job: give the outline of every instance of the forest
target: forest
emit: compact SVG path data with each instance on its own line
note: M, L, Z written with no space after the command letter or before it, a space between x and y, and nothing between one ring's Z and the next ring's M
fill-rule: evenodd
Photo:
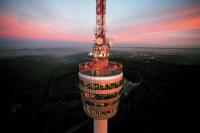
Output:
M27 132L32 133L66 133L71 132L71 129L76 128L75 133L83 132L92 133L92 119L89 119L83 112L80 94L80 90L78 87L78 64L87 59L84 52L84 54L75 55L68 57L44 56L28 56L0 59L0 64L2 87L3 92L6 96L5 100L6 106L8 125L10 127L7 132L19 132L23 133ZM152 53L145 54L143 53L134 54L126 53L116 53L111 56L111 60L122 63L125 80L124 91L121 99L118 114L109 120L109 133L120 132L149 133L183 131L187 129L187 125L191 116L191 111L193 107L191 103L195 103L195 92L200 79L195 77L200 76L200 56L196 57L181 55L163 55ZM139 83L136 87L130 84ZM125 91L130 91L126 96ZM79 126L82 122L83 124Z

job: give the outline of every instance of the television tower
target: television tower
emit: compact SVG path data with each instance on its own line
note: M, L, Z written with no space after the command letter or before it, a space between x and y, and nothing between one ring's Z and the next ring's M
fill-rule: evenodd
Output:
M109 56L110 46L112 45L113 39L106 38L105 22L106 10L106 0L96 0L96 20L95 39L95 43L92 52L89 53L89 55L92 59L89 61L79 64L79 79L80 83L79 84L83 106L84 111L89 117L94 119L94 133L107 133L107 119L113 117L117 112L120 99L121 92L123 85L123 77L122 64L114 62L109 61Z

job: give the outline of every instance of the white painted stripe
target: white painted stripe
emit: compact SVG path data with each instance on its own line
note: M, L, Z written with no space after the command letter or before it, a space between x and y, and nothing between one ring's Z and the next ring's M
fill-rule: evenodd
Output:
M123 72L118 75L113 76L99 77L85 75L80 72L79 71L79 76L80 78L92 81L104 81L108 80L106 81L112 80L116 80L120 78L123 78Z

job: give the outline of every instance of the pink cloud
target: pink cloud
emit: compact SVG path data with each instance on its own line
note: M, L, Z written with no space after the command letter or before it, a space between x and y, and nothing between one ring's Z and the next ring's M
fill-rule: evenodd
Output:
M157 17L162 19L148 22L148 18L145 22L135 24L133 23L129 25L125 26L122 24L113 24L109 25L109 29L116 31L108 35L114 38L116 43L145 44L167 45L174 46L178 45L196 44L200 44L200 5L192 6L170 11L168 13L160 14L158 13ZM93 38L91 29L91 34L87 34L81 33L72 29L70 25L62 25L49 22L43 22L27 20L23 20L16 16L6 13L0 13L0 38L8 38L25 39L48 40L68 41L81 42L92 42Z
M116 41L116 42L121 43L129 43L146 44L171 45L171 46L175 45L196 44L200 44L200 33L194 31L198 31L200 32L200 6L191 6L193 7L188 7L183 9L179 9L175 11L170 11L170 12L165 19L158 20L153 22L148 22L137 25L129 25L125 28L117 32L111 34Z
M63 25L58 25L53 23L47 22L49 23L42 22L28 21L23 20L16 16L4 13L0 13L0 37L3 38L8 38L23 39L27 39L46 40L50 40L67 41L86 42L90 40L91 39L87 36L79 37L81 36L76 35L70 27L71 26Z
M184 16L196 14L200 13L200 5L191 5L193 6L184 7L186 8L181 8L174 10L168 12L167 14L171 16Z

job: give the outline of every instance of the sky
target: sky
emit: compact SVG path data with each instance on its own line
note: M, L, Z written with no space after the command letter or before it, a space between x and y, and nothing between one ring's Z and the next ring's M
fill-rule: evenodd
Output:
M200 47L200 0L107 0L106 30L108 39L110 37L114 39L115 44L123 45L127 44L131 46L144 46L151 47L149 46L166 47ZM95 13L96 4L96 0L0 0L0 40L26 40L67 42L92 43L94 42L94 32L96 11Z

